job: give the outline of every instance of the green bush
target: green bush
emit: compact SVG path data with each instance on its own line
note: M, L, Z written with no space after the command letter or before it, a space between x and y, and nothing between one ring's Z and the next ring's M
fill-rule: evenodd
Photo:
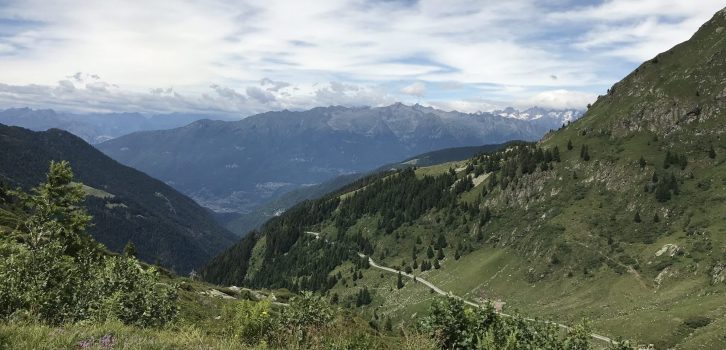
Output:
M300 341L305 341L310 333L317 332L333 321L335 314L333 309L327 301L322 297L309 292L303 292L301 296L292 298L288 307L284 308L280 314L279 323L282 331L292 335Z
M684 325L690 328L694 329L704 327L711 323L711 319L707 317L701 316L693 316L686 318L683 322Z
M113 320L118 320L126 324L145 327L152 326L161 326L173 320L177 314L178 308L176 304L177 294L177 287L159 283L159 273L154 267L144 270L136 259L125 257L109 257L104 259L103 263L98 265L92 281L94 289L100 297L100 302L93 309L95 313L94 318L100 321Z
M28 319L50 324L57 324L90 320L118 320L126 324L142 326L160 326L173 320L177 313L176 300L176 287L158 284L159 276L154 268L146 270L132 257L111 257L85 233L90 217L81 206L84 196L80 185L73 183L73 175L68 162L51 162L46 182L33 189L32 195L17 191L13 193L21 204L21 210L17 214L19 223L12 234L0 236L0 281L0 319Z
M588 327L584 323L576 326L563 333L558 326L550 323L533 320L528 320L515 316L503 316L496 313L491 305L479 308L471 308L465 305L460 299L452 298L436 300L432 305L429 315L424 318L420 324L421 330L426 333L436 341L441 349L539 349L562 350L585 350L593 348L590 343L591 335ZM618 349L629 349L629 344L620 342L612 345Z
M254 345L264 342L276 331L277 326L271 310L271 302L267 300L257 302L245 300L242 300L234 305L230 325L233 336L245 343Z

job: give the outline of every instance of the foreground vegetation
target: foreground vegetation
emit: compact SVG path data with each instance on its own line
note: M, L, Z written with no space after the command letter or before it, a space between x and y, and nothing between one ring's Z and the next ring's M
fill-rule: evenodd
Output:
M68 162L51 162L46 181L28 193L6 190L1 193L0 280L0 348L23 349L130 349L143 348L166 349L256 349L260 348L315 349L590 349L589 331L581 326L565 333L550 324L513 317L502 318L491 308L465 308L459 299L445 299L433 305L428 316L409 326L367 321L354 309L344 308L320 294L305 292L295 295L278 290L279 300L272 291L263 293L235 288L222 288L185 278L179 278L136 260L134 246L129 244L122 255L112 254L85 233L91 218L82 206L84 195L82 185L73 182L73 175ZM371 295L359 292L359 305L369 303Z

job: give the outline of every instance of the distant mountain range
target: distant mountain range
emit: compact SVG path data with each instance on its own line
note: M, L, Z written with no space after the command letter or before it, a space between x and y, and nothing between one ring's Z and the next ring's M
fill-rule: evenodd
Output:
M555 110L538 107L534 107L523 110L519 110L509 107L502 110L496 110L490 113L492 114L504 117L526 120L540 120L545 122L560 123L568 123L574 121L584 114L582 111L573 109Z
M180 273L184 273L202 265L210 258L234 242L235 236L220 226L211 216L209 211L167 185L141 172L120 164L105 155L79 138L65 131L54 129L43 132L36 132L18 127L11 127L0 124L0 181L12 187L32 188L44 180L50 160L68 160L72 166L76 179L84 184L88 195L86 205L93 216L93 226L89 229L92 236L113 251L120 252L128 241L133 242L141 259L151 263L156 263Z
M139 131L168 129L183 126L200 119L211 118L207 115L174 113L170 114L144 115L137 113L104 113L78 114L59 112L50 109L38 110L27 108L13 108L0 111L0 123L8 125L18 126L37 131L43 131L53 128L66 130L92 144L101 142L130 133Z
M536 109L521 114L507 108L506 116L493 113L470 114L444 111L418 105L409 106L398 103L387 107L324 107L295 112L286 110L259 114L237 121L221 121L201 120L183 127L169 130L138 132L101 143L97 147L112 158L156 177L195 199L199 203L218 212L246 212L286 192L326 181L341 175L371 171L380 166L426 152L447 148L501 143L512 140L534 140L580 115L577 111L552 111Z

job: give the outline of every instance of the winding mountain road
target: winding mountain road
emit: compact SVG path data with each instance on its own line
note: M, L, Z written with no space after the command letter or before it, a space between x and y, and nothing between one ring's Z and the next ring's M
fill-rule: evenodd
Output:
M435 292L441 295L455 298L460 300L466 304L475 307L481 307L484 305L473 302L452 294L453 293L447 293L429 281L405 272L377 264L370 256L368 259L370 266L381 270L396 274L400 273L401 275L412 279L417 282L421 283L432 289ZM543 320L539 320L523 317L524 320L530 321L543 322L555 325L566 330L571 330L571 327L566 325L550 321ZM591 337L598 340L609 343L615 343L611 338L599 334L591 333ZM498 311L496 312L503 317L512 317L514 316ZM359 252L358 255L361 257L366 257L366 255Z
M371 257L359 252L358 251L358 256L362 258L368 257L368 261L370 266L377 269L391 273L400 274L417 282L424 284L438 294L445 296L452 297L460 300L466 304L475 307L482 307L483 304L473 302L452 294L446 292L432 283L426 280L408 273L388 267L377 264ZM571 330L572 328L566 325L555 322L530 318L522 318L528 321L543 322L555 325L565 330ZM609 344L615 343L615 341L608 337L591 332L590 336L594 339L605 342ZM318 232L306 231L305 233L313 235L316 239L320 239L321 234ZM503 317L512 317L514 316L498 311L496 312Z

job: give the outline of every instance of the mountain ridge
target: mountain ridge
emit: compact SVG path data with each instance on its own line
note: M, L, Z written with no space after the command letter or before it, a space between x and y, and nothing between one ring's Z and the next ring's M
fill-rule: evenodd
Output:
M210 118L210 116L195 114L174 113L164 114L152 114L148 115L134 112L102 113L90 113L78 114L67 112L59 112L52 109L33 109L25 107L21 108L10 108L0 111L0 123L8 125L18 126L37 131L43 131L54 128L66 130L92 144L98 143L133 132L148 130L158 130L179 127L203 118Z
M44 172L51 160L69 160L77 178L86 185L87 196L86 201L89 211L94 217L93 226L90 230L91 235L113 251L120 252L129 240L136 245L139 257L148 262L157 262L180 273L186 273L200 265L233 242L234 236L216 223L205 209L167 185L136 170L122 165L106 156L78 137L66 131L55 129L39 132L0 124L0 141L3 151L0 155L0 178L14 186L19 186L27 190L42 181Z
M538 138L548 130L561 127L561 120L536 120L531 122L487 114L470 114L440 111L429 107L396 104L386 107L319 107L306 111L277 111L264 113L233 122L201 120L176 129L135 133L96 145L103 152L125 164L138 168L164 181L215 211L232 211L245 212L283 193L307 184L320 183L339 175L372 170L381 165L430 151L445 148L500 143L515 139L530 140ZM194 167L205 169L196 173L188 170Z

